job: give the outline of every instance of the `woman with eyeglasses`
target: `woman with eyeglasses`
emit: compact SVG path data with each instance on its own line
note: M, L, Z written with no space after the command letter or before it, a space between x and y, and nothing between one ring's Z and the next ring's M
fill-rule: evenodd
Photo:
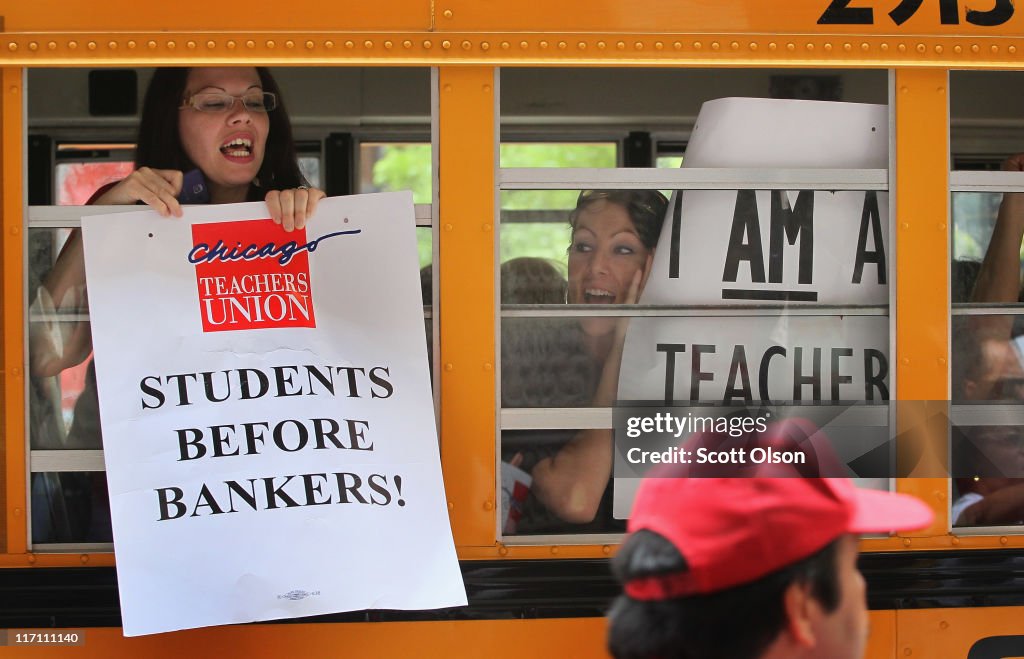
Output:
M664 195L654 190L597 190L582 192L569 219L572 232L568 258L568 283L566 303L582 305L636 304L650 272L655 248L668 204ZM565 522L583 524L597 521L604 526L611 517L610 483L613 452L612 431L608 429L587 429L578 433L551 455L536 462L531 471L533 494L549 511ZM616 399L623 347L628 317L580 317L578 325L582 350L592 362L597 379L590 402L593 407L611 407Z
M182 203L217 204L265 200L271 219L288 231L303 228L325 193L308 186L299 169L290 123L277 84L265 68L157 68L146 92L138 134L134 171L126 178L97 190L88 203L100 205L145 204L164 216L182 216ZM50 479L33 479L34 542L110 541L109 519L103 489L94 484ZM34 385L86 360L93 349L88 322L41 323L33 322L30 328L30 362ZM52 269L44 277L32 306L34 314L81 313L87 308L81 232L72 233ZM94 368L91 362L67 433L33 430L33 448L101 448L101 440ZM71 507L68 491L79 491L73 531L69 532L67 520L57 520L52 511ZM54 424L33 417L33 428L62 428L64 423Z

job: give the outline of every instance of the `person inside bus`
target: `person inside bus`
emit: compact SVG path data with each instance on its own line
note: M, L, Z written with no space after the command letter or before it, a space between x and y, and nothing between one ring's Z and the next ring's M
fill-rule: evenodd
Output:
M572 232L568 255L568 278L565 301L570 304L633 304L637 302L651 268L654 251L668 204L664 195L654 190L588 190L581 193L569 219ZM612 431L608 429L588 429L546 444L521 466L533 476L531 495L520 523L521 531L545 526L541 519L551 522L551 530L569 531L610 530L622 527L611 516ZM598 407L611 407L616 400L620 366L628 319L617 317L583 317L573 320L570 335L574 344L569 350L569 357L581 357L591 375L589 385L573 394L584 397L583 404ZM565 400L550 400L548 406L568 406Z
M929 526L934 514L922 501L904 494L858 489L845 479L753 475L746 478L676 478L669 470L641 481L628 526L630 533L611 564L624 590L609 612L608 648L617 659L651 659L663 656L697 659L860 659L866 649L868 630L865 582L857 567L858 534L913 530Z
M138 133L134 171L124 179L99 188L87 203L101 205L144 204L166 217L181 217L183 202L218 204L265 200L271 219L286 230L301 229L314 213L325 192L308 186L300 171L289 119L278 86L266 68L239 67L209 68L157 68L146 92ZM88 359L92 350L89 323L32 323L30 330L30 369L33 377L53 376ZM84 258L80 230L71 234L50 272L44 277L34 305L39 313L82 313L87 307ZM89 363L84 386L66 436L60 439L63 448L98 448L102 447L93 363Z
M1018 455L1018 428L1007 426L993 426L984 428L954 429L953 473L955 486L951 517L954 526L994 525L1020 523L1024 517L1024 461ZM974 315L953 324L953 362L952 387L954 400L973 401L1024 400L1024 363L1012 315ZM1003 194L992 235L972 290L971 302L1013 304L1021 298L1020 246L1024 238L1024 193ZM1024 171L1024 153L1007 158L1002 165L1003 171Z

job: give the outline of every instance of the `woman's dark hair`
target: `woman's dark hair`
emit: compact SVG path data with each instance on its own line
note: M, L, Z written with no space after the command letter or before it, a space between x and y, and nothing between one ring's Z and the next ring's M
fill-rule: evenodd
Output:
M752 582L715 593L653 601L635 600L624 594L618 597L611 608L608 637L609 651L618 659L678 658L683 659L752 659L761 655L787 623L783 596L792 583L808 584L812 595L828 613L838 608L840 597L837 560L838 539L811 556ZM688 569L686 562L671 542L656 532L640 530L629 537L613 561L612 568L621 583L652 575L677 573Z
M627 211L643 244L649 249L653 249L656 245L662 227L668 204L667 198L657 190L585 190L580 193L576 206L570 215L569 222L574 231L580 211L599 201L605 201L623 206Z
M136 148L135 167L148 167L162 169L174 169L186 172L196 168L187 155L181 143L178 119L179 110L184 100L189 68L166 67L156 69L147 89L142 111ZM296 151L292 135L290 120L278 85L265 67L255 67L263 90L277 95L277 107L269 113L269 128L264 157L257 177L258 183L250 186L249 200L258 201L263 199L267 191L293 188L307 184L298 167Z

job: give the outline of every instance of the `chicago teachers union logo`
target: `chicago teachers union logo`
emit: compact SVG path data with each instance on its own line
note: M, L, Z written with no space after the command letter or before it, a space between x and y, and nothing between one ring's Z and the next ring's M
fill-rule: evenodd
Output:
M204 332L299 327L316 327L315 315L309 268L309 252L314 252L321 241L337 236L358 234L360 230L341 231L322 235L310 241L306 241L306 228L287 232L269 219L201 224L192 225L193 248L188 252L188 260L195 268L199 296L199 308Z

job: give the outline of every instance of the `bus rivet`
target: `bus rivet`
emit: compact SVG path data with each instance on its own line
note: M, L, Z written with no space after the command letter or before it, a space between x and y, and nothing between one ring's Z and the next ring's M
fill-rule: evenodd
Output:
M848 52L852 50L852 44L848 43L844 43L843 45L843 49Z
M463 40L461 43L461 47L465 50L470 50L472 46L472 43L468 40Z
M19 235L19 227L12 226L9 231L11 235ZM17 93L17 87L13 85L10 89L11 93Z
M975 44L974 43L971 47L971 51L975 53L979 53L980 49L979 45Z
M428 50L432 48L432 42L429 40L424 40L423 43L423 48Z
M501 49L506 50L510 49L510 43L506 41L502 41L501 44Z
M529 45L530 44L526 41L521 41L519 45L521 49L528 49Z
M108 48L112 50L116 50L118 47L118 43L115 41L112 41L108 42Z
M906 51L906 44L901 43L897 45L897 50L902 53Z
M912 543L910 538L904 538L903 541L903 545L906 547L910 547Z
M393 43L389 40L384 42L384 47L389 50L393 48ZM313 42L308 42L306 43L310 44ZM311 45L307 47L312 47Z
M720 48L720 46L719 42L715 41L711 43L711 49L717 52Z
M924 53L927 49L925 44L921 43L917 44L916 49L919 53Z
M597 46L599 50L604 50L606 47L606 42L602 41L597 41Z
M807 43L806 45L806 49L809 51L813 51L815 47L816 46L812 43Z
M406 41L403 41L403 47L407 49L411 49L413 45L412 41L408 40L404 40Z
M683 46L681 42L677 41L673 43L673 47L676 51L681 50Z
M8 49L13 52L18 50L18 43L10 42L8 45Z
M448 509L450 510L454 510L454 506L455 508L454 502L448 502Z
M490 371L493 369L493 365L488 362L483 364L483 369L486 371Z
M374 45L372 40L365 40L363 46L367 49L372 49Z
M28 46L29 50L34 51L36 51L39 47L37 42L30 42Z
M324 44L325 48L329 50L334 48L334 43L332 40L328 40L324 42Z
M21 375L21 368L16 366L11 368L11 372L12 376L17 377Z
M944 357L939 357L937 361L940 366L944 366L946 363L946 358Z
M935 45L934 50L937 53L941 54L944 50L942 45Z
M1008 543L1008 538L1005 536L1001 536L999 540L1000 544L1002 544L1004 545Z
M87 564L89 560L89 556L83 553L80 557L80 562L83 564Z
M768 46L769 50L773 51L777 49L777 44L774 42L769 42Z
M882 43L880 46L880 50L884 51L882 52L888 51L889 47L889 43Z
M663 50L664 46L665 45L661 42L659 41L654 44L655 49L660 51Z
M149 40L147 43L147 47L151 49L156 49L158 44L155 40Z
M620 50L624 50L626 46L624 42L620 41L616 43L616 48Z
M447 9L443 12L443 16L447 19L451 19L453 18L453 14L452 10L448 9Z
M226 42L226 47L231 50L235 49L236 47L236 42L232 40L230 40Z
M250 49L255 48L256 43L252 40L247 40L246 43L246 47Z
M581 41L577 43L577 48L580 50L584 50L588 47L587 46L586 42Z
M733 50L738 50L740 46L739 42L734 41L730 43L730 48Z
M504 556L508 555L508 551L509 551L507 547L503 545L499 545L498 551L499 555Z
M999 46L997 45L992 45L990 48L991 52L994 53L998 53L999 49Z
M953 536L951 540L952 545L957 546L959 546L960 542L960 538L956 536Z
M450 372L454 370L454 365L451 363L446 363L444 367L446 371Z
M355 45L353 41L349 40L347 40L344 45L348 49L353 49Z
M295 45L294 41L288 39L285 43L286 48L292 49Z
M166 45L168 49L172 50L176 48L176 42L172 41L168 41Z
M21 516L22 512L22 509L20 508L16 508L13 510L13 514L16 516Z
M939 628L944 630L949 628L949 624L947 621L944 620L939 622Z
M482 229L484 232L488 232L492 230L492 225L488 223L486 223L482 225ZM484 91L488 91L490 90L486 90Z
M482 87L482 91L485 93L490 93L491 91L491 85L489 84L484 84ZM484 226L488 226L490 225L486 225Z
M1007 47L1007 51L1011 54L1017 53L1016 52L1017 48L1013 45L1011 45Z
M567 49L567 44L565 41L562 41L558 42L558 49L563 50Z
M451 84L446 84L444 85L443 86L443 91L447 92L451 92L453 88ZM445 228L446 230L450 230L451 225L446 223Z
M702 42L698 41L695 41L693 45L694 49L698 50L702 49Z
M57 43L53 41L49 41L46 47L50 50L55 50L57 47ZM134 44L134 42L129 42L130 44ZM135 46L131 46L129 47L133 47Z
M33 564L36 562L36 558L34 554L28 554L27 559L28 563Z
M958 45L953 46L953 51L957 54L963 53L962 52L962 46Z
M909 223L905 222L902 222L901 225L900 225L902 229L909 229L910 227Z
M494 505L493 501L487 499L484 503L483 507L486 511L490 511L494 509Z
M904 654L905 656L909 656L912 655L912 651L913 652L911 648L908 647L904 649Z
M559 552L559 547L557 546L552 546L550 552L551 550L551 554L558 554Z
M909 365L910 363L910 358L908 357L904 357L901 359L901 363L902 363L905 365Z
M790 42L786 44L786 49L790 51L796 50L795 49L795 44L791 42Z
M442 48L447 50L448 48L449 50L451 46L451 42L447 40L443 40L441 44Z
M548 42L544 40L543 40L539 42L540 49L544 49L548 48Z
M191 40L190 40L186 42L186 47L191 50L194 50L197 46L196 42Z
M608 545L603 545L602 548L602 553L608 556L611 552L611 547Z
M481 50L486 51L490 50L490 46L489 42L484 41L486 42L481 42L480 46Z
M868 51L870 47L869 43L865 42L862 42L860 46L862 51Z
M90 40L87 44L87 48L90 50L94 50L98 47L97 46L96 42Z
M450 223L445 223L444 227L446 231L452 231L454 226ZM451 91L451 86L446 84L445 91Z

